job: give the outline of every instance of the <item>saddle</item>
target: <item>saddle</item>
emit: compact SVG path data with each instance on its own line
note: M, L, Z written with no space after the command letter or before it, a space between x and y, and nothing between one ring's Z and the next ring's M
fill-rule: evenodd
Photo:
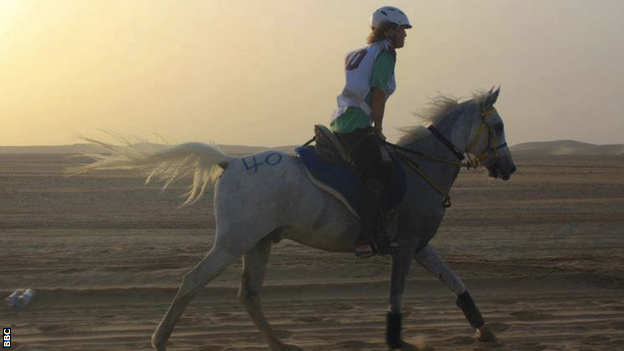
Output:
M322 161L332 164L350 166L350 161L349 154L337 137L330 129L323 125L319 124L314 126L315 141L316 145L315 149Z
M315 146L309 146L299 147L294 150L303 163L306 173L314 185L336 198L353 214L359 218L358 209L362 186L362 181L351 165L349 154L333 132L323 125L315 125ZM392 180L385 192L384 206L388 212L395 209L404 197L407 183L405 174L402 164L394 155L390 154L393 163Z

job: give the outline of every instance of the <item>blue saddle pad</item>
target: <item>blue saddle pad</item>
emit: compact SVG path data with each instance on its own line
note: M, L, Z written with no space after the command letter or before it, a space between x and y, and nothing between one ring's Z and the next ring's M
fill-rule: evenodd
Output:
M307 147L298 147L295 150L305 167L308 175L315 185L336 197L347 206L350 211L357 215L358 204L360 199L362 187L362 182L359 176L352 170L345 166L327 163L321 160L315 150ZM406 177L402 164L395 157L391 155L393 162L393 178L391 183L385 192L385 208L389 211L395 209L402 200L405 194L406 188Z

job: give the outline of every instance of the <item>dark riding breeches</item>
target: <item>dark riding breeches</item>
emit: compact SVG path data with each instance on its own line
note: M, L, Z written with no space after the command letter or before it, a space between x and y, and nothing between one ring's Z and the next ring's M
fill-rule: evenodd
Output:
M361 128L349 133L336 133L340 140L347 149L349 153L350 159L358 173L364 183L369 180L376 180L387 186L390 181L392 169L391 162L384 162L381 149L383 147L380 142L372 127Z

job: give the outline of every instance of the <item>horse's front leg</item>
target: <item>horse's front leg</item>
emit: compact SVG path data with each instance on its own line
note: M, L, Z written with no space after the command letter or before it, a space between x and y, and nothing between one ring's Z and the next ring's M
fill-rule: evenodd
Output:
M481 314L474 301L461 280L444 262L430 245L427 245L416 252L415 260L429 272L446 285L457 297L456 303L462 310L466 318L470 324L476 331L476 336L479 341L492 342L496 342L496 337L487 327Z
M403 300L403 295L409 270L411 264L414 251L414 246L406 246L402 244L399 252L393 255L392 260L391 286L389 311L387 315L386 336L386 341L390 349L399 349L404 346L401 335L402 323L402 314L401 312Z

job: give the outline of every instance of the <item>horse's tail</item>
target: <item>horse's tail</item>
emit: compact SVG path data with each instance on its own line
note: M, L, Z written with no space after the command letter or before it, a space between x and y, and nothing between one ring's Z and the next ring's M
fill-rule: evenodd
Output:
M186 143L164 148L155 148L146 144L127 144L123 146L112 145L100 141L84 138L104 148L108 154L92 154L86 155L96 160L96 161L73 170L72 174L78 174L98 170L127 169L139 169L147 174L146 184L155 177L164 180L163 190L173 182L188 175L193 175L193 182L186 193L187 199L181 206L189 205L199 200L204 193L208 184L215 182L223 172L230 161L234 159L221 151L218 146L196 142Z

